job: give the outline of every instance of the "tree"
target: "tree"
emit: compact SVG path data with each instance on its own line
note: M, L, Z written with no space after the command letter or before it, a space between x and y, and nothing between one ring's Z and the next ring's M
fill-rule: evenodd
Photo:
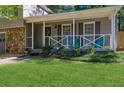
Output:
M105 5L47 5L47 7L51 9L53 12L57 13L64 12L68 12L80 10L89 9L94 8L105 7Z
M64 12L64 6L62 5L47 5L47 7L51 9L54 13L57 13Z
M63 5L63 10L64 12L68 12L75 11L75 5L65 5L64 7Z
M10 20L15 19L18 17L18 12L21 8L22 10L22 6L18 5L1 5L0 8L0 12L1 10L0 15L2 17Z
M105 7L105 5L75 5L75 10L83 10L87 9L96 8Z
M75 10L81 10L88 9L88 5L75 5Z
M119 31L124 31L124 7L119 11L118 15L119 23L118 22Z

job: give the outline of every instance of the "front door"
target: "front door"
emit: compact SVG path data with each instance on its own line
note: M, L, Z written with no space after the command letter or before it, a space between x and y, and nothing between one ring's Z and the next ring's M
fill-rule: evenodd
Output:
M0 54L5 53L5 33L0 33Z
M45 46L49 46L51 44L49 36L50 38L51 34L51 26L46 26L45 29Z
M84 41L83 45L85 45L89 43L94 40L95 40L95 22L88 22L84 23L84 34L83 32L84 36L84 40L83 43ZM92 43L91 42L91 44L92 44Z
M63 40L63 45L66 46L70 46L71 44L71 40L72 42L71 37L72 39L71 34L71 24L63 24L62 27L62 34L63 38L66 37L67 37L67 38Z

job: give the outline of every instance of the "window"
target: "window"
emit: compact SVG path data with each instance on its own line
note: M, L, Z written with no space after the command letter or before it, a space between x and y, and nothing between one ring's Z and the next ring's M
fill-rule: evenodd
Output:
M83 40L84 44L83 42L84 45L89 43L91 41L95 40L95 22L85 22L84 25L84 33L83 33L85 38L87 38ZM86 39L87 39L87 40L86 41ZM88 42L88 40L89 40L89 41Z
M94 34L94 24L90 23L92 24L85 24L85 34Z
M69 24L64 24L62 30L63 28L63 35L70 35L71 33L71 25Z

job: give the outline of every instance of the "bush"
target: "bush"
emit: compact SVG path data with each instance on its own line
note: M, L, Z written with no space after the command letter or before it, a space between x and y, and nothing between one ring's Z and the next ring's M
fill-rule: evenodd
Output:
M73 48L73 56L80 56L81 55L81 51L80 47L75 47L77 48Z
M58 51L58 54L61 56L72 57L76 57L81 55L81 51L80 47L70 48L72 49L68 48L60 47Z
M42 48L43 50L44 57L45 56L49 56L50 53L52 48L51 46L46 46Z
M91 45L87 47L87 53L90 54L94 54L95 50L95 46Z
M46 46L41 49L46 50L50 51L52 48L51 46L50 46Z
M109 53L107 54L97 54L91 55L89 61L92 62L102 62L107 63L116 62L120 62L120 56L116 53Z
M58 53L60 56L64 56L65 55L64 51L64 47L60 47L58 51Z

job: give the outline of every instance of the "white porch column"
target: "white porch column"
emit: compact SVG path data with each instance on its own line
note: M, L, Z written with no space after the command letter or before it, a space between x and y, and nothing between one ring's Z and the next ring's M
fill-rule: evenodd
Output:
M45 21L43 21L43 46L45 46Z
M73 47L75 47L75 18L73 18Z
M111 39L110 46L112 50L116 50L116 49L115 45L116 47L115 43L116 45L115 34L116 33L115 30L116 30L115 27L115 15L112 15L111 18Z
M34 49L34 23L32 21L32 49Z

